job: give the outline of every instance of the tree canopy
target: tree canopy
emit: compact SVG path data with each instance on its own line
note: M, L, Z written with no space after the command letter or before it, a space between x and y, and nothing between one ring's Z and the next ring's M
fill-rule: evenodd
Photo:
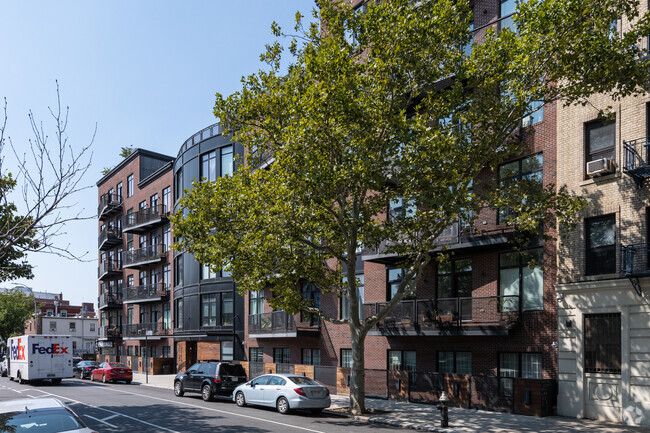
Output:
M272 288L275 296L266 301L289 312L312 311L335 323L346 323L350 327L353 356L351 391L353 412L363 412L363 342L368 331L417 286L422 267L434 259L440 233L458 220L472 222L482 208L510 208L505 223L522 231L539 232L540 222L574 224L583 202L557 186L527 178L500 183L493 173L503 161L531 152L525 138L535 127L521 127L545 103L585 104L593 93L608 92L615 98L645 93L650 76L638 40L649 33L648 16L638 17L636 1L531 0L520 3L512 19L471 31L472 12L467 2L393 0L371 3L362 14L341 2L320 2L309 25L298 15L288 51L277 41L269 45L261 58L268 66L242 80L241 90L227 97L217 93L214 112L231 135L247 149L247 158L234 175L211 182L196 182L179 203L186 211L174 217L176 248L193 252L199 262L230 269L242 292ZM366 318L359 315L355 265L361 248L400 256L405 275L394 296L378 314ZM302 298L297 287L303 283L314 284L323 291L349 299L350 318L329 317ZM612 35L612 22L624 16L636 21L629 29ZM280 60L288 52L291 61L286 72ZM401 203L401 212L388 212L391 203ZM276 24L272 30L277 37L287 36Z
M6 342L9 337L24 334L24 323L34 311L34 300L33 293L26 297L25 293L17 289L10 289L12 290L0 291L0 339Z

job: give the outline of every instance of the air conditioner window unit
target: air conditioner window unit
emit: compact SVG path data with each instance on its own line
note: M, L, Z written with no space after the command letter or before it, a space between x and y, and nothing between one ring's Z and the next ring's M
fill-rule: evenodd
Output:
M602 158L587 162L586 167L587 175L591 177L596 177L608 174L614 173L616 170L616 165L614 160L607 158Z

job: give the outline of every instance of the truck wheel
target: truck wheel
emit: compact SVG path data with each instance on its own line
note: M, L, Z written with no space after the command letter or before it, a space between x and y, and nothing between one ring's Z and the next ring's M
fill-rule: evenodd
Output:
M209 401L213 401L212 390L211 392L211 387L209 384L205 384L202 388L202 396L203 400L207 402Z
M19 373L18 371L17 376L18 383L22 385L26 383L26 381L22 379L20 371Z
M58 379L52 379L52 384L61 384L62 380L61 378L56 378Z

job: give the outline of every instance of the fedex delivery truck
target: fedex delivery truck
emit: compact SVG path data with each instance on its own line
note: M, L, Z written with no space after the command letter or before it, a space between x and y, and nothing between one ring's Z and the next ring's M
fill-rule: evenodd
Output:
M73 378L72 351L72 340L71 336L53 335L25 335L23 336L9 338L7 346L9 350L8 365L9 376L11 380L17 379L21 384L27 381L50 379L54 383L60 383L63 378Z

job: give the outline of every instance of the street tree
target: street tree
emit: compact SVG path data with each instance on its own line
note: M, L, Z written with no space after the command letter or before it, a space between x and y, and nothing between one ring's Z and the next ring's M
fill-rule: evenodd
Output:
M35 307L33 294L26 295L24 292L18 289L9 289L11 290L0 291L0 340L6 343L7 339L13 336L23 334L25 321L29 318L34 311Z
M174 216L175 248L193 253L199 262L230 270L242 293L271 288L275 295L268 301L273 308L313 313L330 322L349 326L352 352L350 391L353 414L364 412L364 345L366 334L404 298L413 294L427 264L440 259L438 242L441 232L459 220L471 223L483 208L506 209L502 221L529 236L538 236L542 226L573 226L584 203L561 188L532 179L501 181L491 174L507 159L530 151L525 138L534 130L525 123L545 103L586 104L591 94L608 91L615 98L645 93L650 76L638 40L649 33L648 16L639 17L635 0L533 0L518 3L517 12L508 19L470 32L472 13L468 2L392 0L372 3L362 14L341 2L322 1L310 25L298 14L293 36L286 34L274 23L273 32L278 38L261 57L267 66L242 80L241 90L227 97L217 93L214 112L229 133L248 150L236 173L212 182L195 182L179 203L185 211ZM366 249L400 257L404 275L392 299L376 312L363 314L355 272L358 251ZM301 297L300 285L313 284L323 292L347 299L349 318L332 317ZM613 34L611 23L625 15L636 23L622 33ZM288 35L292 40L286 51L279 42ZM401 204L401 212L388 212L392 203ZM281 65L287 51L291 59L287 69Z
M15 143L7 134L7 103L5 98L3 120L0 126L0 282L20 278L33 278L32 267L27 260L27 253L47 253L78 261L84 255L75 253L69 244L63 244L59 241L65 235L68 224L81 220L95 217L78 208L73 201L76 194L92 186L83 184L83 179L90 167L92 156L90 149L95 137L96 127L92 137L86 145L76 146L68 142L67 130L69 107L62 108L59 87L57 82L57 105L49 110L53 123L54 140L50 139L43 126L30 111L29 117L33 135L31 139L23 139ZM9 165L14 168L14 174L7 167L7 153L12 160Z

